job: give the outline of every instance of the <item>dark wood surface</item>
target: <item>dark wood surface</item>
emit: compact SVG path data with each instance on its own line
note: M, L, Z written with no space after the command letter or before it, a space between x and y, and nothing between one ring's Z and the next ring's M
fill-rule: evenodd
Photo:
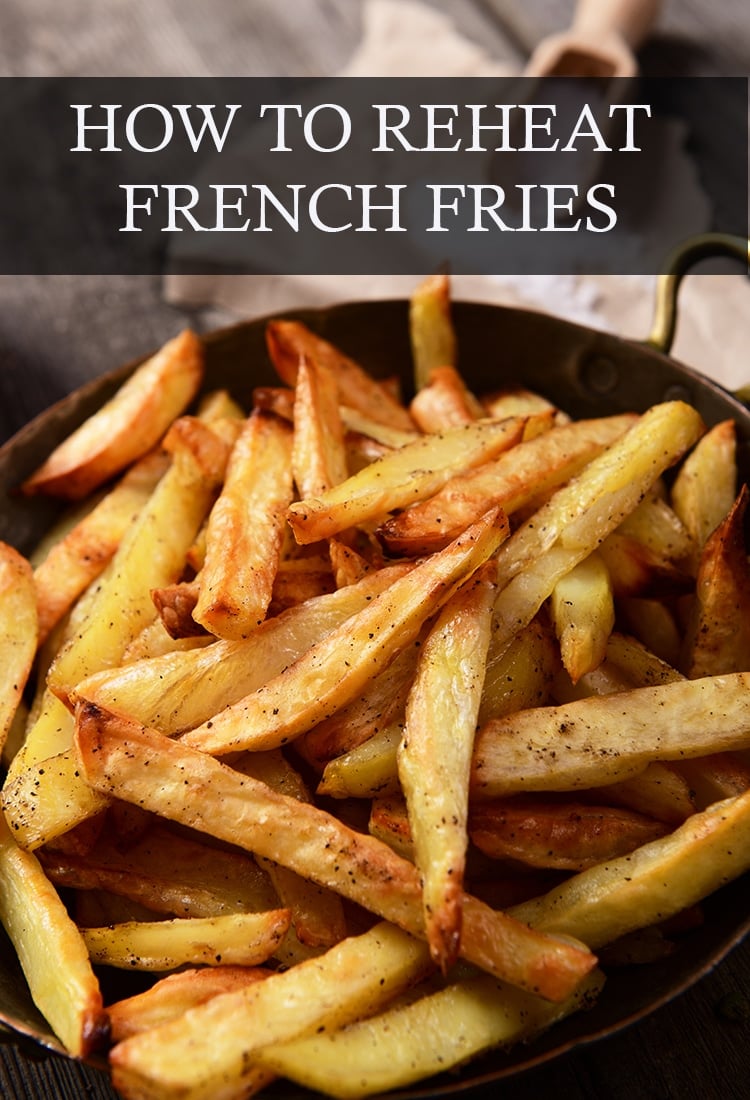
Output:
M220 0L208 5L188 0L163 0L159 2L106 0L95 6L84 0L53 4L48 0L6 0L0 11L0 75L86 74L218 74L332 73L345 63L361 34L360 4L351 0L302 0L280 5L277 0L250 0L242 5ZM515 1100L536 1100L551 1096L574 1100L739 1100L750 1095L750 943L744 943L688 993L623 1032L560 1057L555 1062L483 1091ZM36 413L84 381L163 342L188 321L201 329L221 319L207 313L192 315L163 303L159 280L142 277L5 277L0 277L0 439L5 439ZM750 72L750 13L746 1L667 0L656 34L642 51L642 66L654 74L745 74ZM520 63L541 35L564 27L574 6L566 0L435 0L434 5L452 16L463 32L500 56ZM0 1047L0 1096L13 1100L108 1098L115 1096L103 1075L64 1059L7 1043Z

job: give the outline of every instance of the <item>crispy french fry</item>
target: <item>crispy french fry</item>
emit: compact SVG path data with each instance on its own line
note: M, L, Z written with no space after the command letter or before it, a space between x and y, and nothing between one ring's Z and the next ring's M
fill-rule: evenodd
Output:
M492 718L531 707L546 704L552 700L550 694L555 674L559 666L559 655L551 628L537 617L508 642L499 642L494 627L487 656L483 692L478 718L480 725Z
M675 831L642 847L627 855L581 872L548 894L513 908L512 913L536 927L575 936L595 949L631 931L663 920L687 908L747 869L750 864L750 792L716 803L693 815Z
M317 789L318 794L338 798L354 797L361 798L373 798L396 793L399 789L397 762L397 754L403 733L403 724L388 724L380 729L369 739L353 749L333 759L325 766L322 777Z
M699 563L693 612L686 632L680 667L690 678L750 669L750 565L745 544L745 517L748 501L748 486L744 487L727 515L705 541Z
M461 376L453 366L443 364L432 368L427 377L427 384L420 389L412 400L409 407L412 417L420 429L426 433L435 433L464 424L472 423L484 417L484 410L472 393L468 390Z
M143 577L150 577L150 588L176 582L184 565L186 551L192 542L209 507L226 464L227 446L205 424L192 418L181 418L172 425L164 444L173 450L172 464L123 538L116 553L86 605L83 620L55 659L48 678L49 686L65 703L75 687L86 675L118 664L127 645L157 613Z
M420 438L420 434L414 425L409 431L402 428L396 428L373 419L360 409L355 409L343 404L339 409L342 422L349 436L355 435L371 440L373 444L389 450L398 448L415 441Z
M115 1043L178 1018L186 1011L220 994L237 990L269 977L272 971L259 967L231 966L223 965L219 967L205 967L183 970L169 974L142 992L107 1006L111 1038Z
M27 559L6 543L0 543L0 752L4 746L30 673L37 647L38 629L37 604L32 569Z
M669 830L665 824L632 811L606 806L522 796L518 798L478 804L470 815L469 828L472 841L482 851L496 859L513 859L532 866L577 871L628 853L641 845L664 835Z
M330 717L315 725L295 742L295 750L318 772L322 772L329 761L350 752L366 742L386 726L402 724L408 695L414 678L415 670L425 634L423 630L412 643L398 654L390 664L369 683L358 697Z
M683 462L672 486L670 503L692 537L696 554L700 552L707 538L729 511L735 499L737 487L736 450L736 430L733 420L724 420L708 431Z
M282 545L284 513L292 498L292 438L288 425L277 417L255 412L248 419L233 449L222 492L211 510L207 529L205 562L200 574L199 597L192 614L195 620L217 636L232 639L245 638L265 617L271 598Z
M294 437L292 455L292 470L300 497L317 496L348 477L343 427L338 404L338 394L335 379L331 372L317 362L302 358L298 368L294 405Z
M193 615L200 592L200 579L196 578L190 581L182 581L158 588L151 589L151 597L158 613L159 619L164 629L173 640L199 636L207 633L206 629L194 619ZM124 650L123 663L126 662Z
M610 803L628 808L636 812L674 826L681 824L696 810L695 795L692 786L676 765L653 761L641 772L632 778L609 784L602 788L588 792L591 797L600 800L606 799ZM587 792L581 791L583 797Z
M57 447L42 465L22 485L24 492L53 494L72 500L80 499L150 450L162 437L176 416L183 412L197 392L203 375L203 350L199 338L187 329L172 340L137 369L112 398Z
M483 686L486 658L490 637L492 603L495 595L493 563L487 563L447 602L421 648L414 679L406 705L406 722L398 756L398 773L405 796L418 867L422 877L424 918L431 955L446 974L457 958L461 934L463 887L467 845L468 788L473 744Z
M382 519L385 514L431 495L453 475L480 464L513 446L520 438L524 422L519 418L499 422L483 421L423 437L381 458L319 496L296 502L288 509L288 520L299 543L315 542L367 522Z
M410 297L409 308L409 331L414 367L415 388L419 390L427 384L433 369L456 364L457 356L456 337L451 317L449 277L442 272L429 277L419 284Z
M624 519L620 526L619 531L634 538L647 547L659 558L665 561L677 562L689 557L694 548L691 535L676 513L658 493L652 492Z
M473 790L478 797L496 797L518 791L569 790L604 785L639 774L649 762L692 757L750 745L750 672L710 677L588 698L562 706L532 709L488 722L478 731L472 772Z
M679 565L660 555L653 549L623 530L622 523L619 528L608 535L600 545L599 552L605 563L610 575L613 592L618 599L633 597L685 592L692 588L692 579Z
M177 917L211 917L234 913L257 912L278 907L278 899L266 873L246 854L206 845L158 826L149 828L142 837L125 845L120 837L111 837L111 826L86 855L70 854L48 849L38 854L47 874L55 884L79 890L104 890L143 905L152 912Z
M341 404L357 409L373 419L403 431L413 431L414 426L407 411L385 386L374 379L353 360L328 342L319 337L303 324L291 321L271 321L266 328L268 350L273 363L285 383L291 386L295 385L300 358L304 357L317 362L331 371L336 379Z
M689 783L698 809L703 809L715 802L742 794L750 788L750 762L732 753L720 753L680 762L679 770Z
M290 910L293 927L300 942L315 947L330 947L344 939L347 931L343 906L339 895L322 887L297 873L268 859L260 859L259 864L265 870L277 893L281 904ZM312 801L300 774L288 763L278 749L267 753L259 752L246 754L234 764L237 769L267 784L275 790L305 802Z
M382 923L360 936L349 938L320 957L237 991L212 998L182 1017L120 1043L111 1052L112 1081L121 1092L148 1100L173 1096L189 1097L193 1100L220 1100L253 1092L261 1069L253 1065L253 1055L266 1045L342 1025L377 1010L431 968L426 948L394 927Z
M515 386L481 396L480 400L486 415L496 419L514 415L528 416L532 417L538 414L552 413L557 424L562 424L570 421L569 417L561 411L543 395L521 386Z
M445 549L417 566L375 598L366 607L305 652L298 660L258 689L184 735L185 742L204 751L223 754L244 749L267 749L281 746L347 704L417 636L426 618L437 612L450 597L451 593L494 553L507 532L507 519L499 512L490 512Z
M6 779L2 794L3 811L6 819L13 829L13 836L20 847L32 851L52 841L106 808L108 800L92 789L80 774L76 757L70 747L37 763L18 769L13 778ZM72 717L69 737L72 742Z
M92 962L130 970L148 970L164 972L186 965L211 965L256 966L266 961L273 955L289 928L291 915L287 908L261 913L234 913L211 917L175 918L150 922L129 922L125 924L80 929Z
M76 1057L85 1057L100 1045L106 1035L106 1020L98 981L92 969L84 942L53 886L46 877L36 857L18 847L4 818L0 814L0 919L13 944L28 983L32 998L67 1051Z
M551 491L581 471L585 464L618 438L635 422L636 417L624 415L597 420L580 421L518 444L506 453L465 473L454 476L436 493L420 503L411 505L382 524L377 532L385 545L392 553L422 554L440 549L493 504L503 507L507 514L512 515L535 495Z
M603 542L668 467L673 464L700 435L704 429L700 415L690 406L678 400L651 407L619 440L588 464L584 471L553 495L505 544L498 553L499 594L494 607L500 637L508 637L531 620L560 578Z
M417 869L374 838L358 833L325 811L277 793L196 750L91 705L83 705L78 713L77 746L80 765L88 781L101 793L117 796L215 837L237 844L290 868L335 891L418 936L424 936L421 887ZM593 965L594 958L573 943L537 937L469 895L464 895L461 956L505 980L551 999L564 999Z
M552 592L550 602L551 612L560 645L562 661L573 683L600 665L606 654L607 642L615 623L614 600L609 573L600 555L595 550L558 581Z
M102 571L115 552L125 532L137 513L145 504L168 467L168 457L165 452L155 451L146 455L127 471L116 486L110 491L58 541L53 544L34 569L41 643L85 589Z
M592 1006L605 981L601 971L586 978L569 1000L555 1006L485 977L469 977L440 990L344 1028L262 1049L257 1056L260 1064L303 1085L348 1100L405 1087L456 1067L483 1051L528 1039L574 1012Z
M374 597L411 570L411 566L394 565L369 575L360 582L289 609L258 627L245 641L220 640L201 651L176 652L93 675L78 684L73 696L76 701L84 699L138 718L142 722L171 735L199 725L280 673L315 643L365 607Z

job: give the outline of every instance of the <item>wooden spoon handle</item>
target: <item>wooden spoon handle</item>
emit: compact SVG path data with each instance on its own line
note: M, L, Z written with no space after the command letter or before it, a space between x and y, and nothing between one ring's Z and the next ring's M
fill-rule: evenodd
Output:
M587 38L618 36L633 49L642 43L655 23L663 0L578 0L571 29L576 35L580 33Z

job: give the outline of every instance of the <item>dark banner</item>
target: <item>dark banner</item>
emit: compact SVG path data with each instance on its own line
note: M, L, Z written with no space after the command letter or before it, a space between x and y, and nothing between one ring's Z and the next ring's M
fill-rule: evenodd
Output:
M3 150L0 166L0 273L9 274L210 272L316 274L418 274L444 269L456 274L653 273L662 270L673 247L704 231L748 234L747 81L743 78L618 80L530 79L10 79L0 80Z

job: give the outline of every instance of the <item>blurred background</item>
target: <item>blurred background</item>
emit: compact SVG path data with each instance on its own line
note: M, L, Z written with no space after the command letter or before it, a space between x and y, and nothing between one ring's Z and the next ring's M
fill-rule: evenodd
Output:
M541 40L570 27L581 8L571 0L253 0L65 0L5 0L0 7L0 76L168 76L337 75L450 75L521 72ZM164 285L160 279L141 277L0 276L0 430L3 438L41 408L93 375L148 350L188 322L203 330L229 320L295 304L320 303L342 296L338 286L312 281L270 286L266 280L252 286L227 279L212 285ZM614 0L614 8L634 9L646 18L636 56L642 72L653 75L742 75L750 72L750 11L745 0ZM645 278L602 279L525 277L457 283L455 295L539 306L577 320L637 337L646 336L650 322L652 280ZM733 387L749 380L742 360L747 329L720 322L744 307L745 280L727 279L721 289L712 282L710 299L688 279L675 354L703 368L715 343L714 332L722 332L721 364L711 354L711 368ZM381 292L366 281L347 282L346 297L366 296ZM589 0L596 19L611 6L610 0ZM387 293L405 293L403 281ZM721 141L721 120L717 120L717 141Z

